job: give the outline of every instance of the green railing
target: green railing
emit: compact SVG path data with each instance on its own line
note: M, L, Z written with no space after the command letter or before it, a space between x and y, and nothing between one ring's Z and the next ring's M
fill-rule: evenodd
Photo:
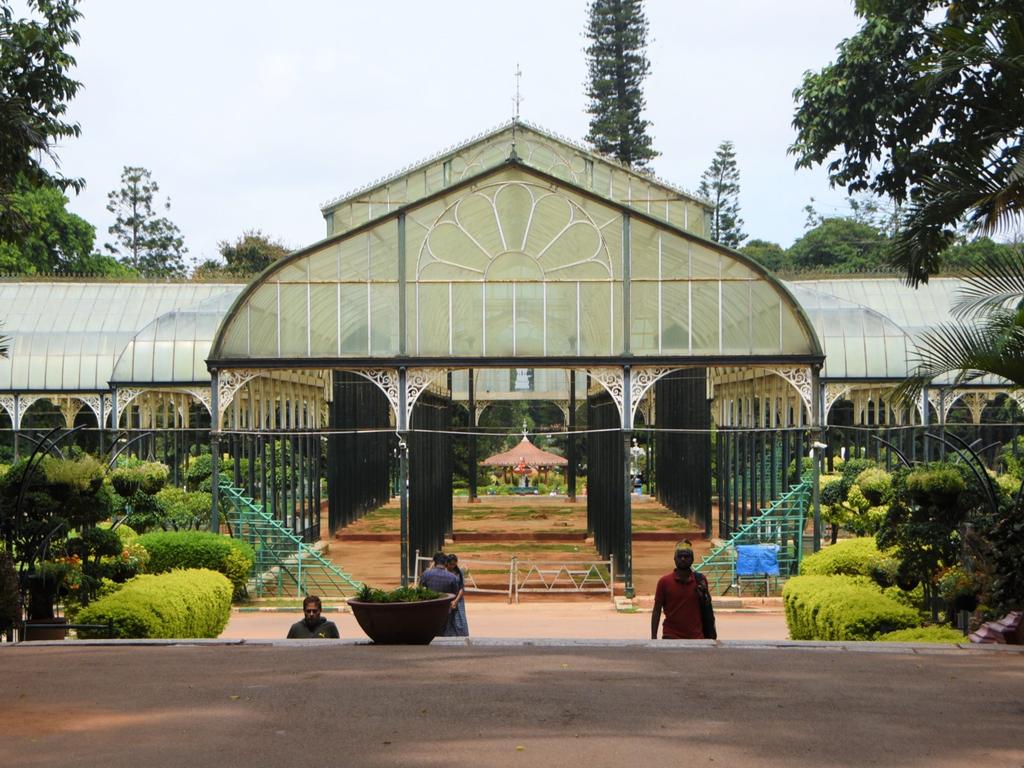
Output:
M695 568L706 576L713 594L724 595L738 584L735 569L737 545L758 544L774 544L778 546L778 556L780 579L797 574L803 553L803 531L811 496L811 484L805 481L793 486L770 504L768 508L739 528L730 539L707 555Z
M221 502L229 508L222 511L234 537L248 542L257 553L249 585L252 596L301 596L313 594L323 597L352 597L363 585L340 569L297 536L239 489L222 480L219 484Z

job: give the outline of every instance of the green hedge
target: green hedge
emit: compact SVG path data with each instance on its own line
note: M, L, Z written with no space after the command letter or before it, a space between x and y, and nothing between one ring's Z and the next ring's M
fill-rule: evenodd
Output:
M108 620L113 622L115 638L217 638L230 618L232 586L224 575L205 569L171 571L164 574L139 576L127 583L119 590L94 602L78 614L78 622L90 624L106 624ZM80 637L99 638L107 636L105 630L80 630Z
M795 640L872 640L885 633L918 626L920 620L916 612L884 595L874 584L864 577L814 575L796 577L789 580L783 591L784 606L790 637Z
M949 627L939 626L929 626L900 630L887 633L876 638L878 641L885 642L956 644L968 642L961 631Z
M800 565L800 574L828 576L837 575L862 576L868 575L872 562L879 559L882 555L877 546L873 536L842 540L815 553L804 558Z
M155 532L139 536L136 542L144 547L150 555L146 570L151 573L161 573L180 568L207 568L224 574L232 583L234 599L239 599L245 595L246 584L255 559L255 552L248 543L210 532L180 531L176 532Z

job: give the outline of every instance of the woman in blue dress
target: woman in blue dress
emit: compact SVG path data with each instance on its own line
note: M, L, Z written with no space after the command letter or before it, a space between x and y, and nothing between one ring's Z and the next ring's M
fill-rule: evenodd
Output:
M459 585L459 591L456 596L455 607L450 611L447 623L442 636L469 637L468 622L465 609L465 583L464 576L458 565L458 556L454 554L449 554L446 565L447 569L458 577Z

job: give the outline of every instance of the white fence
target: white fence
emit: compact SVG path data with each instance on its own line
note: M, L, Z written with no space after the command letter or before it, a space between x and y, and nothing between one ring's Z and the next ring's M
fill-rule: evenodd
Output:
M558 593L579 594L607 594L614 603L614 558L597 561L554 561L521 559L515 556L508 560L486 560L460 556L459 566L463 573L466 593L506 594L509 602L519 603L519 594L554 594ZM433 558L421 556L417 549L414 570L414 582L418 585L422 571L431 566Z

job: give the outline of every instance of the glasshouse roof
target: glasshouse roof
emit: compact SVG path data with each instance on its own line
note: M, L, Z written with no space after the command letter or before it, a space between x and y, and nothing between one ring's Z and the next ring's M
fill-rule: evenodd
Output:
M0 334L10 338L9 358L0 359L0 392L107 392L116 361L139 330L159 316L174 309L193 305L229 290L239 291L239 287L221 284L182 283L131 283L18 281L0 283Z
M211 353L211 363L224 366L269 365L324 365L332 361L378 361L389 358L473 361L483 365L530 359L541 365L573 360L648 359L702 361L758 357L764 360L820 360L821 352L810 321L782 283L742 255L509 158L503 165L298 252L273 265L244 291L223 322Z

